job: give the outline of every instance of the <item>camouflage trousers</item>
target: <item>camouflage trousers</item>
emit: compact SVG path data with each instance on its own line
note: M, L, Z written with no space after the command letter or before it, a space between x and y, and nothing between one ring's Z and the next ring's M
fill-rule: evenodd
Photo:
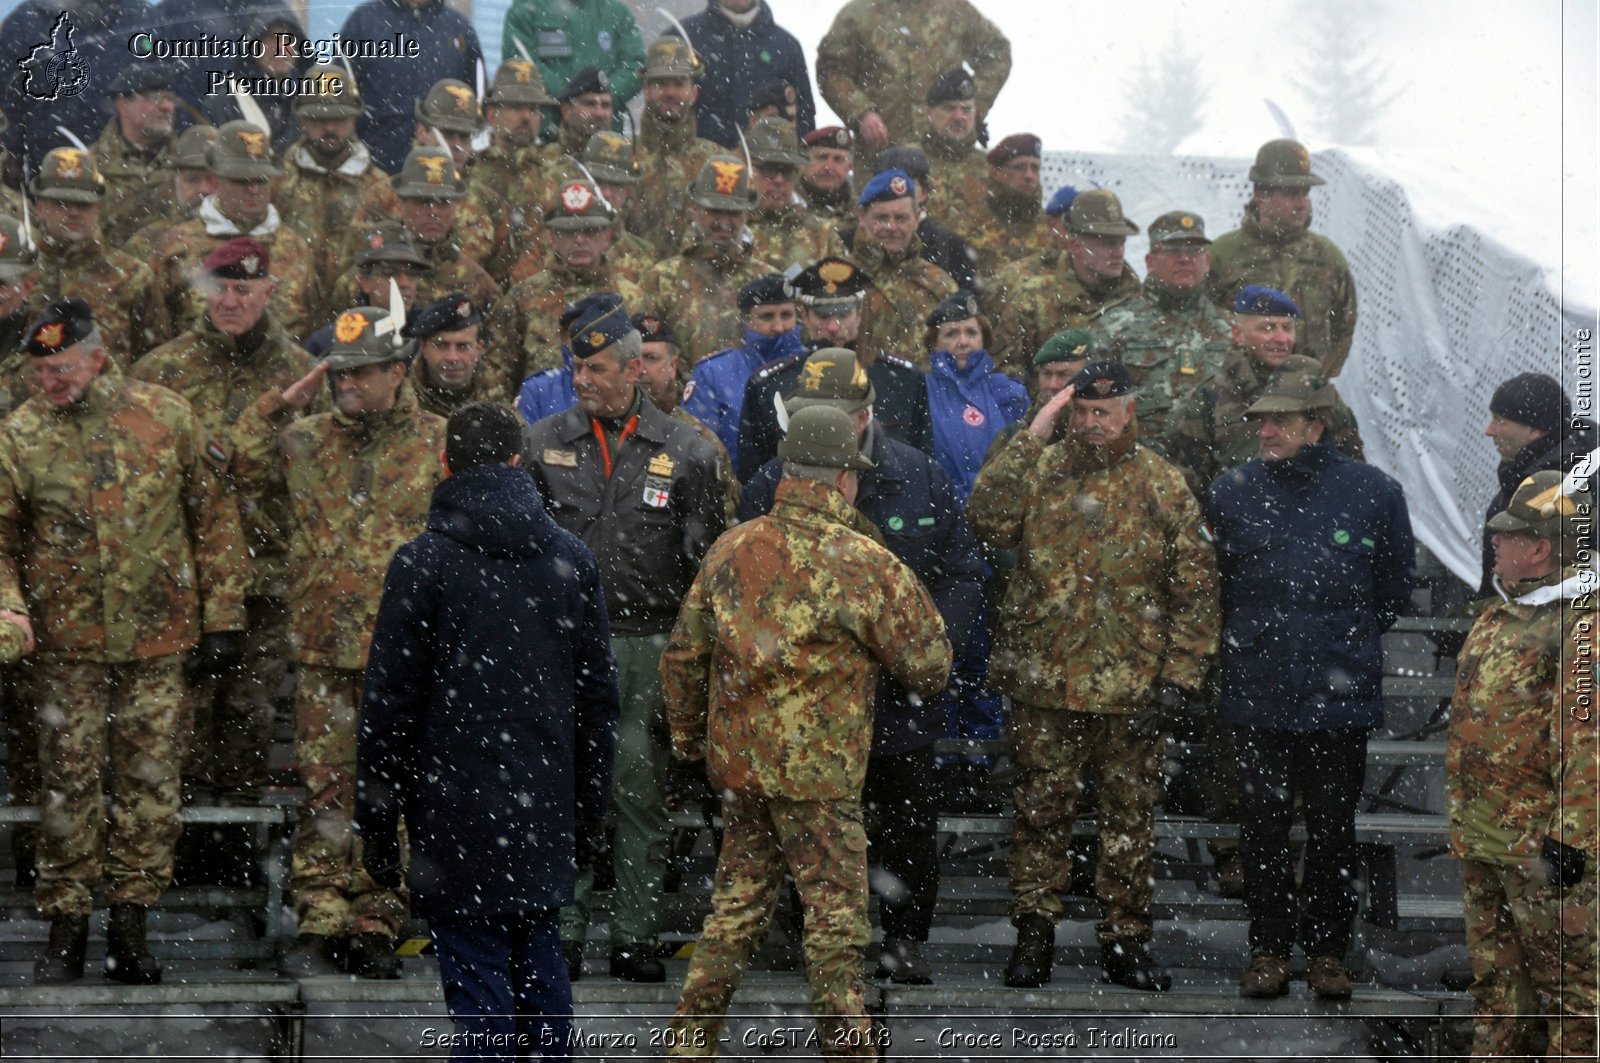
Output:
M267 782L267 755L271 740L275 700L287 671L288 615L282 599L253 596L247 599L247 628L244 634L244 657L237 672L223 679L202 679L191 688L189 700L192 712L191 744L184 761L184 782L187 790L213 789L221 802L251 798Z
M301 665L296 695L296 751L300 776L308 793L301 805L292 862L291 883L300 933L336 937L372 932L397 936L409 906L404 892L384 889L369 876L361 861L360 842L353 829L358 717L363 683L362 672Z
M870 1019L866 1013L862 955L869 940L867 842L861 807L858 801L810 802L727 794L723 795L724 838L716 873L712 902L671 1023L669 1057L713 1058L728 1005L752 956L766 938L785 870L792 876L804 907L804 953L823 1055L851 1059L876 1059Z
M1468 952L1475 980L1469 990L1476 1002L1472 1056L1594 1060L1596 1055L1596 1018L1600 1005L1597 983L1600 955L1597 935L1596 870L1592 860L1579 884L1562 896L1555 887L1538 882L1525 868L1462 860L1461 867Z
M104 875L108 904L154 906L172 877L174 848L181 831L179 763L184 694L180 655L113 665L35 660L32 669L37 701L41 820L37 851L36 906L43 917L89 914L93 889ZM110 793L110 825L102 795Z
M1014 923L1024 916L1037 915L1056 921L1065 913L1060 894L1069 888L1072 864L1069 853L1078 801L1091 763L1099 779L1100 853L1096 871L1096 892L1104 908L1096 935L1102 943L1119 940L1148 941L1152 935L1151 914L1155 805L1159 790L1159 767L1163 738L1136 734L1126 716L1042 708L1013 703L1009 731L1016 761L1015 806L1008 865Z
M6 773L8 794L12 804L36 805L40 782L36 709L33 699L31 675L32 661L26 660L0 670L0 695L3 699L6 742ZM32 863L38 835L38 827L31 824L15 824L12 831L11 846L13 857L19 866Z

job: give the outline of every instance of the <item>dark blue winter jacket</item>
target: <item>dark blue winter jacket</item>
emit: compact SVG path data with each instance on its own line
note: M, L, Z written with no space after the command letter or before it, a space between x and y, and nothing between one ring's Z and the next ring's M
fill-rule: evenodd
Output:
M978 350L969 356L966 367L958 369L954 358L946 351L935 351L931 356L927 383L929 408L934 440L934 454L951 479L963 503L970 493L991 443L1004 427L1022 418L1030 403L1025 386L1006 374L997 371L987 350Z
M597 563L586 547L548 518L531 478L519 468L501 464L464 469L436 487L425 533L398 549L389 567L367 666L359 739L356 820L372 867L398 862L397 821L403 815L410 835L413 910L424 918L505 913L560 907L573 899L575 821L599 820L607 805L619 709L617 681Z
M950 480L931 457L872 426L864 449L877 468L860 473L856 507L876 525L889 549L919 577L939 607L952 645L965 646L982 600L986 566ZM920 699L886 673L881 673L876 697L872 753L891 754L925 747L944 736L948 725L947 697ZM744 489L738 514L741 522L769 512L781 477L781 460L774 459L763 465Z
M699 135L730 148L739 148L739 131L745 128L751 94L775 82L786 82L795 88L797 132L802 138L814 129L815 105L802 46L794 36L776 24L767 1L762 0L754 21L747 29L736 26L717 9L716 0L709 0L707 10L683 21L691 42L705 64L696 111Z
M740 420L748 382L758 369L774 361L804 353L798 326L793 330L774 336L760 335L748 329L743 330L744 343L738 347L724 349L702 360L694 366L682 400L683 408L711 429L723 444L737 468Z
M1393 624L1411 594L1415 547L1403 491L1394 479L1325 445L1314 443L1284 462L1249 461L1221 475L1208 489L1207 518L1218 548L1223 607L1221 720L1226 725L1297 731L1379 727L1383 722L1381 634Z

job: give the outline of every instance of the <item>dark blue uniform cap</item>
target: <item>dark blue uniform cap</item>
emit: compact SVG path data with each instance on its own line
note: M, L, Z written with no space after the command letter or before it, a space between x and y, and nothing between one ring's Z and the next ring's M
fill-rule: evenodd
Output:
M932 328L937 328L943 324L971 319L978 316L979 310L976 298L970 291L959 290L942 300L925 320L926 325Z
M633 315L631 322L633 328L639 332L643 342L653 342L677 344L675 334L669 322L659 316L647 313Z
M453 293L411 313L402 332L403 337L417 339L428 338L440 332L461 330L482 322L482 313L463 293Z
M783 276L779 274L766 274L755 279L744 285L739 291L737 297L737 304L741 313L747 313L757 306L796 302L796 297Z
M38 357L47 357L58 354L87 338L95 330L90 307L83 299L70 298L50 304L30 324L18 349L22 353Z
M557 96L560 103L568 102L580 95L606 93L612 92L610 80L604 70L594 66L588 66L577 72Z
M1234 299L1233 308L1235 313L1258 316L1284 316L1301 317L1301 312L1296 303L1285 294L1275 289L1258 285L1252 285L1244 287Z
M568 338L568 346L574 358L587 358L602 351L634 330L621 296L611 291L588 295L570 306L562 318Z

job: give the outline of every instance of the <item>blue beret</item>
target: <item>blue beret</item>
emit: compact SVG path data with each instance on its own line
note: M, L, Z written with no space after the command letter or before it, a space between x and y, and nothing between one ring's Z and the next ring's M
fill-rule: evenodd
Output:
M1065 216L1077 194L1077 190L1071 186L1063 186L1055 192L1044 208L1044 213L1048 216Z
M976 298L970 291L959 290L942 300L925 320L927 326L935 328L948 323L967 320L978 316L979 310Z
M579 359L588 358L602 351L635 330L621 296L613 292L602 292L589 295L569 306L562 318L568 339L568 347L573 357Z
M782 275L774 273L760 276L744 285L737 294L737 304L741 313L747 313L758 306L795 302L796 297Z
M81 342L93 332L94 324L89 304L80 298L68 298L48 305L30 324L18 349L22 353L38 357L54 356Z
M461 330L481 322L482 314L463 293L453 293L411 313L402 332L403 337L416 339L430 337L440 332Z
M913 183L911 177L903 169L891 168L876 174L867 184L858 198L858 206L865 207L874 203L910 197L913 193Z
M1251 285L1243 288L1235 298L1233 308L1235 313L1262 316L1284 316L1301 317L1301 312L1296 303L1285 294L1275 289L1258 285Z
M1101 359L1086 365L1070 382L1075 389L1075 398L1093 400L1106 399L1123 396L1133 393L1134 385L1123 363L1116 359Z

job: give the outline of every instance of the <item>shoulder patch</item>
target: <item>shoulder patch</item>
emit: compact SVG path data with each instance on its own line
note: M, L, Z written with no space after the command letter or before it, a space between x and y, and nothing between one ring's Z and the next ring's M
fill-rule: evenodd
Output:
M229 452L213 439L207 439L202 449L206 460L219 472L226 471L229 461Z

